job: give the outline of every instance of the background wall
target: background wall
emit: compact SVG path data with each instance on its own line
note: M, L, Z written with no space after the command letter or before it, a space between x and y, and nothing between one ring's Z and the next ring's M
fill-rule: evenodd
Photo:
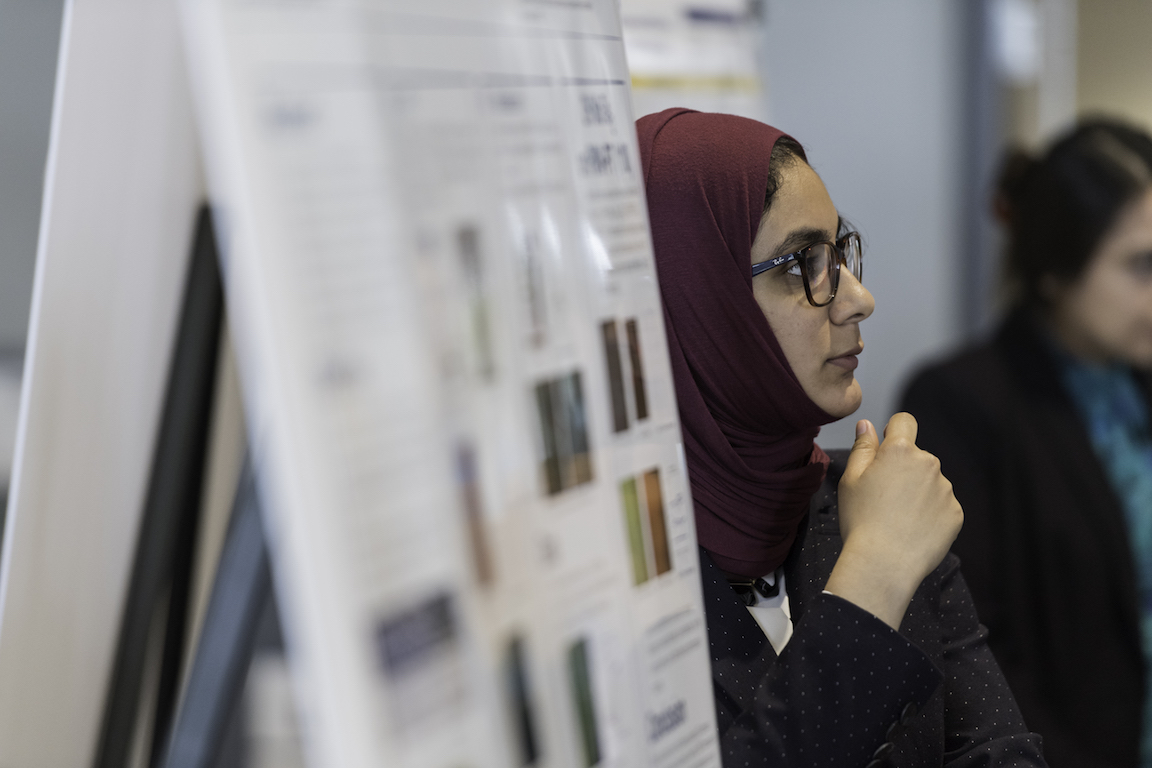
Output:
M44 165L48 143L54 78L63 4L62 0L0 0L0 351L22 351L27 329L43 181Z
M1104 112L1120 116L1139 123L1147 129L1152 129L1152 46L1148 43L1152 32L1152 3L1147 0L1082 0L1079 4L1079 34L1077 70L1078 80L1077 107L1081 113Z
M59 46L63 0L0 0L0 535L1 539L20 392L20 383L34 269L45 160L47 152L57 54Z
M861 325L866 347L857 373L866 397L858 415L824 428L820 442L830 448L851 446L856 418L870 418L881 430L895 407L898 391L914 364L957 341L961 308L959 222L963 136L960 119L964 80L960 4L903 0L771 0L766 4L765 63L770 121L800 139L841 213L854 223L865 239L864 282L877 299L875 315Z

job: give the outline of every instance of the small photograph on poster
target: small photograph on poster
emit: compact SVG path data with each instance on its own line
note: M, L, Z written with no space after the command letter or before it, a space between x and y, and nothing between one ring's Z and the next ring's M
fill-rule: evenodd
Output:
M652 577L657 577L673 569L659 473L658 469L654 468L636 477L629 477L620 483L620 489L634 582L637 587Z
M653 555L655 574L659 576L671 570L671 557L666 525L666 520L659 473L658 469L654 468L643 475L649 526L648 531Z
M496 371L495 367L491 331L490 312L484 284L484 275L478 228L472 224L465 224L456 229L456 245L462 273L465 281L472 341L476 356L478 373L483 380L490 381L494 379Z
M506 646L503 660L505 699L508 710L508 719L512 727L514 748L517 755L515 765L525 768L536 765L540 754L535 710L533 705L524 640L521 636L517 635L511 638Z
M540 426L543 450L542 470L546 489L549 495L557 494L564 490L560 470L559 442L555 422L555 409L553 405L553 389L551 381L545 381L536 385L535 390L537 408Z
M567 444L569 448L568 461L561 464L565 469L565 475L568 487L590 482L593 476L584 397L581 376L577 371L558 380L556 384L559 394L559 401L561 412L561 420L568 437Z
M637 421L642 421L648 418L648 403L647 392L643 370L637 318L630 318L625 322L628 344Z
M475 579L482 586L490 586L494 577L493 560L490 549L488 532L485 524L479 483L475 449L470 443L462 442L456 446L456 479L465 518L466 530L471 552Z
M527 318L528 338L531 345L538 348L544 346L548 339L547 297L544 277L543 256L541 252L540 237L534 232L528 232L522 237L521 256L527 303Z
M534 389L540 428L542 452L541 468L547 495L554 495L572 487L589 482L593 479L591 450L588 435L585 404L580 373L576 372L538 383Z
M404 740L419 738L462 715L467 705L466 685L459 632L452 597L446 593L440 593L416 605L390 615L377 624L374 637L378 660L388 684L387 691L388 707L396 737Z
M621 494L625 517L633 575L634 585L643 584L648 578L647 558L643 525L641 519L636 478L630 477L621 483Z
M618 333L617 322L613 319L605 321L601 324L601 333L609 382L609 388L613 419L613 432L622 432L628 428L628 416L623 369Z
M601 761L601 752L592 679L592 663L589 640L584 636L569 646L567 657L573 707L575 712L578 740L581 750L583 768L591 768Z
M649 415L648 393L643 368L638 319L634 317L623 320L624 338L620 335L620 323L615 319L604 320L600 325L602 345L604 352L612 414L612 432L619 433L626 431L632 421L638 422L646 420ZM627 346L626 363L623 349L625 342ZM629 387L631 398L629 402Z

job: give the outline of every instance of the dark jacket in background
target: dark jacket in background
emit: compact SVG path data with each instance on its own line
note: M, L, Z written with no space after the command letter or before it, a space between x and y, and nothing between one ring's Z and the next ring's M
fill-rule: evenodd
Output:
M828 473L784 567L795 634L779 656L705 550L701 550L702 576L720 737L724 766L832 766L847 768L893 766L1044 766L1037 736L1027 733L1011 694L987 646L955 557L950 555L918 588L898 633L870 613L822 591L841 550L836 490L848 452L834 451Z
M952 550L959 556L980 617L989 630L989 643L1010 683L1029 727L1043 736L1046 755L1052 766L1137 766L1146 674L1141 648L1137 586L1122 506L1095 454L1078 411L1063 387L1059 368L1031 317L1019 312L1008 319L991 342L921 371L909 388L901 405L919 420L918 445L937 456L965 512L965 524Z

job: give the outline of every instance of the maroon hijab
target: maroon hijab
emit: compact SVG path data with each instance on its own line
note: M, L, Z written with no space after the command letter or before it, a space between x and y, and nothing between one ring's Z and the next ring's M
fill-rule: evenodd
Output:
M784 134L775 128L742 117L673 109L641 118L637 124L667 334L692 491L699 542L725 571L754 578L775 570L786 558L811 498L821 483L829 460L814 441L820 426L834 420L806 396L753 295L750 270L751 248L762 217L772 145Z

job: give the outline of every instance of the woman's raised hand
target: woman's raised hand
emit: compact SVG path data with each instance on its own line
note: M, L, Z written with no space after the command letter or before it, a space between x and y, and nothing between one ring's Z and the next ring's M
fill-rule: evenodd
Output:
M873 613L892 627L897 628L918 585L942 561L963 523L963 512L953 493L951 484L941 473L938 459L915 445L917 423L909 413L898 413L889 420L882 443L870 421L857 423L857 436L839 486L839 512L843 549L826 587L829 591Z

